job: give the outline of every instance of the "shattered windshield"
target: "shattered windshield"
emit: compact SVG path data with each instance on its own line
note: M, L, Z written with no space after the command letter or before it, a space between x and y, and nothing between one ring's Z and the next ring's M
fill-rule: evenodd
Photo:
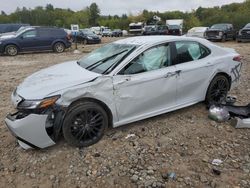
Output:
M226 30L227 29L227 25L223 24L216 24L212 26L211 29L217 29Z
M137 47L136 45L124 44L118 44L112 43L95 50L89 54L78 61L78 64L82 67L90 71L91 71L102 74L106 74L110 72L112 70L119 64L121 60L129 54Z

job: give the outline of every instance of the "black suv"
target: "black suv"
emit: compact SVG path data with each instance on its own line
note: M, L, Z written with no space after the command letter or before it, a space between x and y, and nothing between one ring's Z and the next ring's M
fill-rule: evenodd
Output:
M209 28L205 33L205 37L207 40L211 40L220 41L224 42L231 39L231 40L235 40L236 38L236 31L234 29L232 24L224 23L220 24L216 24Z
M19 32L16 32L12 37L3 39L0 39L0 54L6 53L7 55L14 56L18 54L19 52L34 51L45 51L52 50L58 53L60 53L71 46L70 37L63 29L52 27L41 27L37 26L39 27L28 27L24 29Z
M250 23L247 24L247 25L238 32L237 39L238 42L250 41Z

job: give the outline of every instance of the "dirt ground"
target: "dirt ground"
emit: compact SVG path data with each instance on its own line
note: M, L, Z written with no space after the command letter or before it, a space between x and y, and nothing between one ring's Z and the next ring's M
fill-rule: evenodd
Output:
M11 92L26 77L32 73L46 67L65 61L77 59L101 45L89 45L83 48L79 46L80 54L73 54L73 48L61 54L49 53L38 53L19 55L15 57L0 56L0 158L0 187L6 188L11 187L29 188L70 187L219 187L223 188L232 187L250 187L250 130L237 130L228 123L217 123L207 119L208 112L203 103L198 104L184 109L127 125L114 129L109 129L102 140L98 143L90 147L82 149L71 147L62 139L54 146L47 149L26 151L20 148L4 124L4 119L8 112L14 112L10 99ZM250 100L250 43L243 43L227 42L217 44L228 47L234 48L244 57L244 61L240 85L230 93L236 95L240 104L247 104ZM220 166L216 167L211 164L213 159L220 159L224 162ZM176 178L170 179L166 178L170 172L175 172ZM220 175L213 174L213 167L220 171ZM103 44L115 39L103 38ZM136 134L129 138L125 138L129 134Z

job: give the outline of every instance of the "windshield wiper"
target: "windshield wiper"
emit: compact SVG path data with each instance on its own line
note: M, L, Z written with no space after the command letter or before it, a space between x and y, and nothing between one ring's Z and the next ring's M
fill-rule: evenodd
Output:
M85 69L90 70L90 71L94 69L100 65L104 63L110 59L111 59L116 56L125 52L129 50L127 49L122 51L121 51L112 55L102 59L98 61L93 64L86 67Z

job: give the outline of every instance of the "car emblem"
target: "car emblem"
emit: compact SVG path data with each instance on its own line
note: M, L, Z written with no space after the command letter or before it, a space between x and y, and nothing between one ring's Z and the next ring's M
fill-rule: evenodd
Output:
M250 34L250 31L247 31L247 34Z

